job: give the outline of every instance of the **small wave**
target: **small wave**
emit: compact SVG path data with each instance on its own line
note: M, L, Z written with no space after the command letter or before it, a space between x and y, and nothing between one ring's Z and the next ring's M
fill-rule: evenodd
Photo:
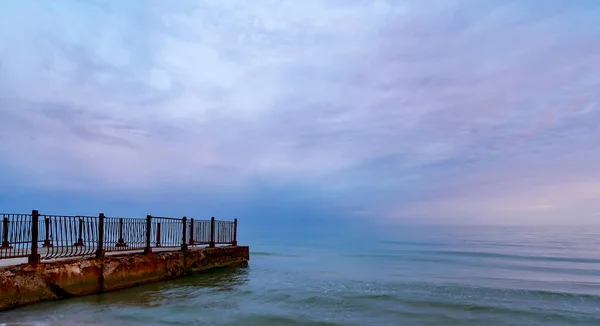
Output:
M289 258L296 257L300 257L299 255L287 254L278 253L266 252L250 252L250 255L253 256L259 256L278 257L284 257Z
M380 293L381 294L372 293L374 294L360 294L345 296L345 298L352 300L371 300L384 302L397 303L402 303L403 301L404 300L396 295Z
M456 256L474 257L483 258L502 258L519 260L538 261L552 261L559 262L582 263L600 263L600 259L596 258L572 257L546 256L536 256L512 254L498 253L488 252L466 251L437 250L436 250L421 250L412 252L437 255Z
M410 311L419 310L436 311L466 311L478 314L503 316L508 315L529 318L550 318L567 324L574 313L582 320L592 320L598 323L597 308L600 303L600 295L543 290L531 290L507 289L492 287L446 286L436 286L432 284L410 285L401 286L397 284L391 293L356 293L348 295L342 295L343 299L352 301L357 300L364 300L384 303L388 301L388 306L404 307ZM548 310L537 303L542 302L553 305L553 309ZM481 301L475 301L476 298L486 298ZM524 305L516 302L527 303Z
M341 293L331 294L333 293L326 294L322 293L316 294L315 294L303 297L304 298L295 298L295 302L302 304L325 306L335 305L341 300L353 300L357 299L359 300L363 299L370 300L377 300L393 302L400 302L401 300L397 295L385 293Z
M473 266L522 271L564 274L573 275L592 276L596 276L600 275L600 271L596 268L578 268L572 267L568 264L561 266L548 266L532 264L523 264L521 263L529 261L525 259L514 259L517 261L508 263L500 260L496 262L475 259L467 260L456 260L456 256L446 257L439 255L416 255L402 258L408 261L432 263L440 263L459 264L463 266ZM572 266L579 266L575 264Z
M479 296L484 295L498 298L505 297L523 298L525 297L534 298L540 300L553 299L585 301L600 304L600 295L575 292L557 291L538 289L540 290L530 289L522 289L476 286L454 285L436 285L428 283L416 283L408 284L395 284L393 288L395 292L420 292L429 295L444 296L450 298L459 298L465 296Z
M396 250L392 252L356 253L344 254L343 256L355 258L397 259L406 259L416 261L447 262L453 261L451 257L482 258L507 259L525 261L549 262L570 263L585 263L600 264L600 259L596 258L574 257L548 256L542 256L524 255L505 253L500 253L480 251L435 250ZM413 256L416 254L420 254L420 256ZM449 257L445 259L441 257Z
M531 321L535 320L540 322L551 320L564 325L571 324L575 321L580 322L584 322L597 325L599 321L597 314L597 309L595 304L584 306L579 302L572 302L569 304L563 300L560 304L552 305L552 308L548 308L547 301L542 305L537 301L528 301L519 303L512 300L502 300L504 303L491 301L487 303L466 298L442 298L434 300L426 300L412 299L402 300L402 305L409 308L421 310L421 309L437 311L457 311L468 312L482 316L486 316L485 319L493 318L492 316L502 317L506 316L526 318ZM544 295L555 296L556 292L549 292Z
M388 240L382 240L384 241L379 241L383 244L401 245L422 246L442 246L447 245L446 243L442 242L432 242L412 241L406 241L392 240L394 241Z
M358 253L356 254L345 254L342 256L357 258L399 258L400 256L401 255L390 253L371 253L367 254Z
M262 314L258 315L245 316L239 321L243 321L242 325L303 325L326 326L334 326L339 325L336 323L320 321L315 321L309 320L305 317L299 316L287 316L273 315Z
M519 316L533 318L543 318L544 320L551 319L557 321L561 321L566 324L573 321L569 317L558 311L530 308L526 307L490 305L470 302L460 302L436 300L403 300L403 305L419 309L432 309L437 310L460 311L488 315L505 316L509 315L513 317Z

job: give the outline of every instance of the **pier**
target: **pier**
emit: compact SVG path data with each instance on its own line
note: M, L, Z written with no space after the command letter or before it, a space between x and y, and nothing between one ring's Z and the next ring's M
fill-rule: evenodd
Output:
M78 216L44 215L35 210L28 214L0 214L0 311L37 302L112 291L147 283L171 279L189 274L202 272L221 267L234 266L247 267L249 259L249 247L237 245L237 219L230 221L217 220L213 217L208 220L189 218L157 217L149 215L144 218L108 217L101 213L96 216Z

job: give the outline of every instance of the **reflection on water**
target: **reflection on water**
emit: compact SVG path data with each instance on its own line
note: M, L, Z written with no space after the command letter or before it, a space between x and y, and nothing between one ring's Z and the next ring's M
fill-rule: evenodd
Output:
M200 296L214 295L220 292L232 292L248 281L248 270L243 268L228 268L205 274L193 275L169 281L148 284L141 287L131 288L116 292L112 292L94 296L80 298L76 299L87 304L124 306L128 305L151 306L158 306L163 304L169 300L194 301Z
M224 268L208 273L188 276L173 280L148 284L118 291L60 301L46 302L24 307L0 314L0 321L8 326L27 325L64 325L79 324L124 325L134 323L163 324L168 317L164 316L154 319L151 312L154 308L157 313L161 311L160 307L167 307L174 302L190 307L235 309L235 303L227 299L245 292L241 287L249 280L249 268ZM164 312L172 315L174 311Z

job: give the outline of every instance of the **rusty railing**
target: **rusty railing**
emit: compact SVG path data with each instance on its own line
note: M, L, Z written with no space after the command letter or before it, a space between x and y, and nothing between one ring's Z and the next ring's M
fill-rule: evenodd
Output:
M189 223L189 235L190 233L189 245L193 246L198 245L209 245L209 247L214 247L218 244L226 244L237 245L237 217L233 222L216 220L213 216L210 221L202 220L197 220L191 219Z
M186 218L181 219L165 217L152 217L152 228L154 236L151 240L152 247L159 248L166 248L181 247L185 242L183 233Z
M31 252L31 228L30 228L32 216L28 214L0 214L1 219L0 226L0 259L23 257L29 256Z
M73 257L93 255L96 251L98 231L98 217L84 216L39 215L38 227L39 237L37 241L38 245L38 252L42 259L47 259L67 257Z
M40 215L35 209L31 214L0 214L0 259L27 257L30 264L49 259L92 256L101 257L110 252L142 251L148 253L159 250L187 250L189 246L207 245L212 248L218 245L230 245L237 246L237 219L230 221L217 220L213 217L209 220L201 220L190 218L154 217L150 215L145 218L105 217L102 213L97 216Z

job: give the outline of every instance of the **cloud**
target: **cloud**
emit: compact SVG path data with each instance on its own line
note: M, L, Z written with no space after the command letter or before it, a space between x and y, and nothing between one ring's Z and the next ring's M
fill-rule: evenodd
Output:
M397 1L233 1L123 2L61 0L50 2L9 1L0 5L0 149L5 182L27 188L126 194L208 189L240 198L260 197L257 185L315 192L327 198L338 215L369 215L390 220L473 221L497 221L505 211L513 216L528 215L532 208L553 210L546 202L563 202L561 210L577 209L577 214L592 216L589 197L600 178L593 168L600 155L595 143L600 137L599 79L597 75L600 31L596 23L600 8L595 2L545 2ZM576 188L569 197L546 189ZM545 193L547 200L535 204L538 193Z

